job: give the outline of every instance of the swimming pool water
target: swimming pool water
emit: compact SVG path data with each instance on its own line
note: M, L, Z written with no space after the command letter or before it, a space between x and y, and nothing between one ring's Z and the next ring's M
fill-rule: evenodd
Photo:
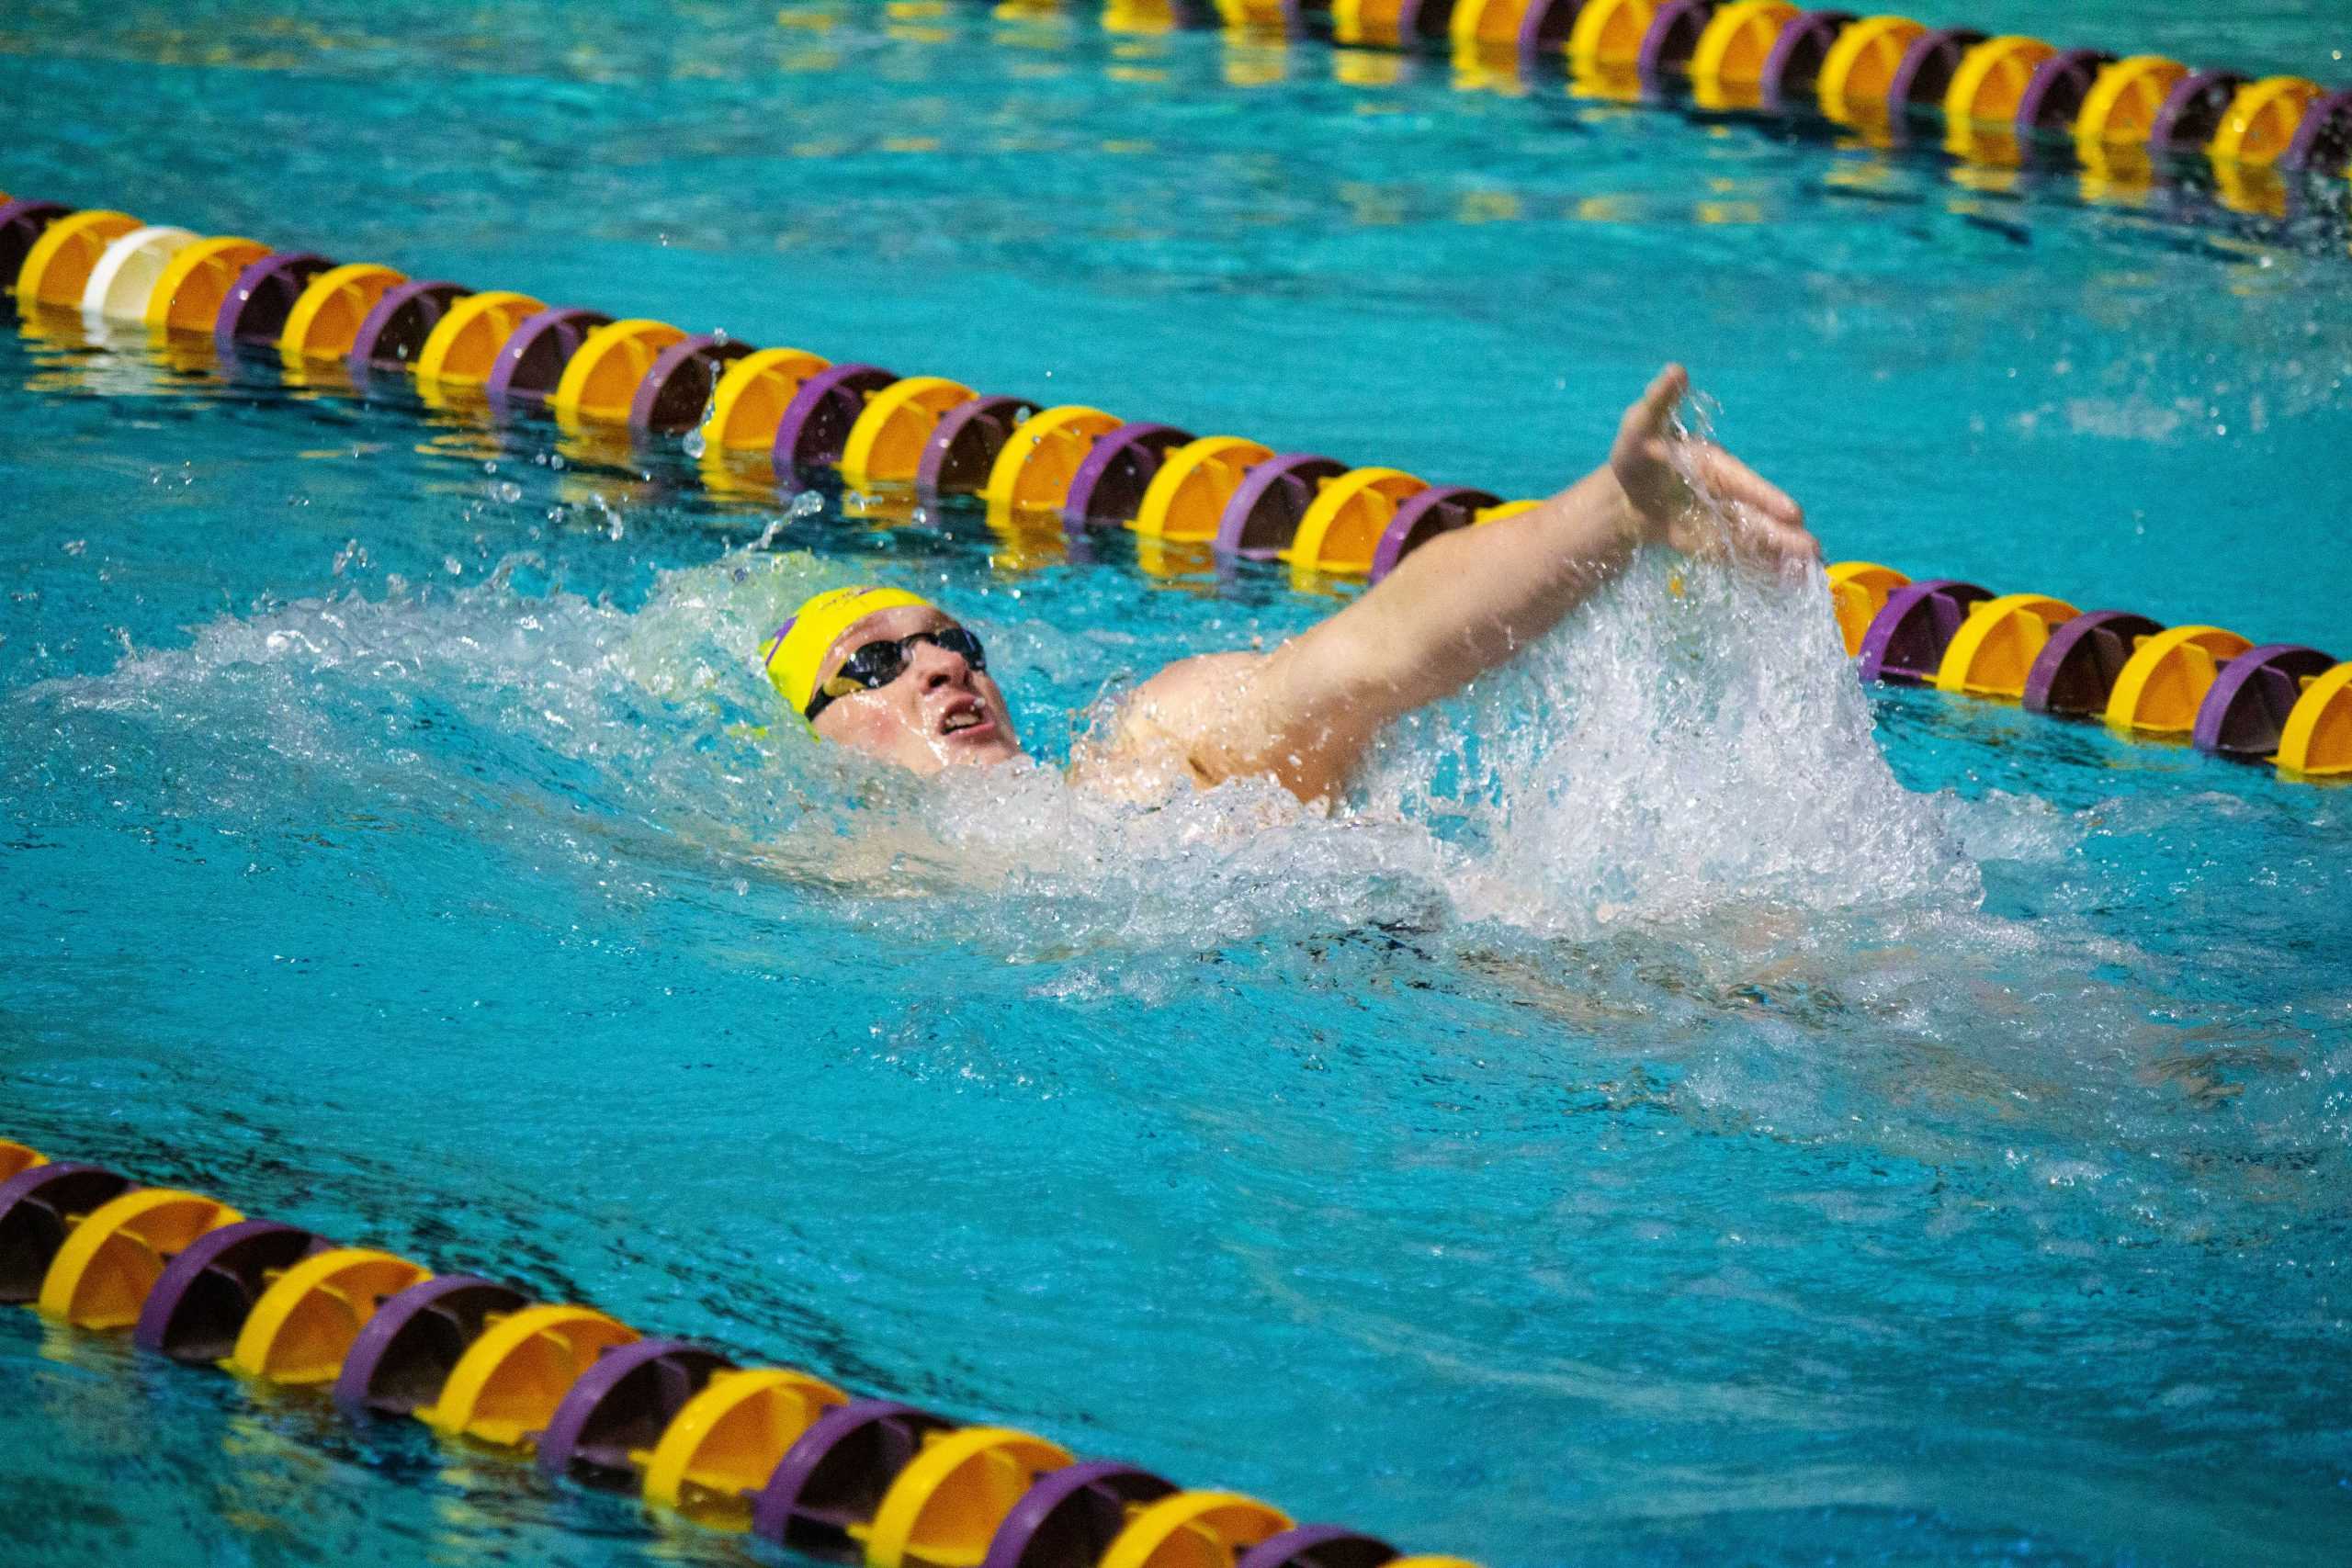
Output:
M780 731L748 651L808 586L867 574L934 591L985 633L1033 749L1059 761L1089 705L1174 656L1286 636L1333 606L1270 572L1147 574L1120 536L1079 559L956 510L910 524L706 491L679 450L622 454L234 368L184 374L130 350L1 334L0 1134L827 1375L1486 1562L2335 1562L2352 1520L2344 1253L2352 1199L2352 796L1990 705L1852 683L1813 586L1641 572L1509 673L1394 738L1336 820L1241 788L1135 816L1071 795L1047 770L929 784L879 775ZM2063 170L1989 177L1935 158L1567 97L1455 89L1442 61L1349 81L1332 51L956 5L750 7L29 6L0 24L1 187L464 279L1530 495L1581 474L1658 361L1689 360L1727 441L1804 500L1831 553L2347 651L2352 262L2341 226L2088 200ZM0 1314L0 1503L25 1561L718 1562L753 1552L390 1425L367 1427ZM2211 19L1986 3L1948 20L2341 82L2341 9L2281 3Z

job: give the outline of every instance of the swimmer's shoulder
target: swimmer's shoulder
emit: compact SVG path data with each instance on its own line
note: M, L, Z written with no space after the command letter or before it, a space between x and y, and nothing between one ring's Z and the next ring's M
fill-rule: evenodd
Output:
M1181 786L1211 788L1231 775L1229 730L1248 725L1251 682L1264 661L1261 655L1243 650L1195 656L1171 663L1137 686L1119 704L1098 739L1081 747L1069 768L1071 783L1121 798L1141 802L1162 800Z

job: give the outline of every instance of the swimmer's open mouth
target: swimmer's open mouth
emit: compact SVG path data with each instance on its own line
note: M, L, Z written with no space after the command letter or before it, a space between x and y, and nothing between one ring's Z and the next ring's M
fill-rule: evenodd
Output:
M974 699L964 698L950 705L938 721L938 732L944 736L953 738L978 737L995 734L996 726L982 704Z

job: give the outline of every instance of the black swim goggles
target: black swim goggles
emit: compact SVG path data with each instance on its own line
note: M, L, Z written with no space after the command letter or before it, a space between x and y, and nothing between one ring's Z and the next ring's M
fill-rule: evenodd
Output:
M865 643L851 652L834 673L824 681L803 713L812 722L831 701L863 691L886 687L903 674L910 661L914 644L928 642L959 657L976 672L987 669L985 650L978 637L962 626L949 626L934 631L921 631L898 639L884 639Z

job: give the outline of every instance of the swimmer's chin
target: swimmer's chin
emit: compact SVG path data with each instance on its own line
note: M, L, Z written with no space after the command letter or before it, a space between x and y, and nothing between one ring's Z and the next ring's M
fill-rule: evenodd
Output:
M950 743L935 750L932 772L940 773L961 767L994 768L1032 760L1017 744L1008 739L999 741L970 743Z
M1032 761L1015 739L1001 726L993 723L926 738L917 754L887 758L928 777L961 767L994 767Z

